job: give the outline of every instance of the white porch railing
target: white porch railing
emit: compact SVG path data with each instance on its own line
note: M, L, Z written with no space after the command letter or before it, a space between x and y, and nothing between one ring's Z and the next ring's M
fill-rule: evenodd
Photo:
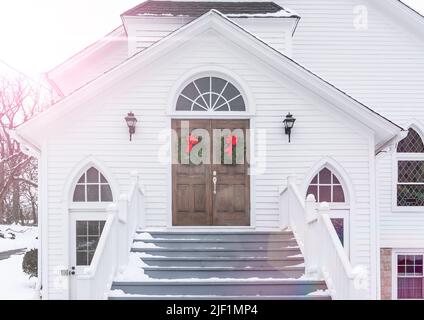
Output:
M119 201L110 205L108 209L108 215L94 255L90 266L85 269L84 274L77 276L77 298L85 300L98 300L107 299L107 294L111 287L113 279L119 270L123 268L127 265L132 242L137 228L144 226L144 192L139 180L138 173L135 172L131 174L132 183L129 194L121 195Z
M304 256L306 272L307 276L315 276L325 280L332 298L338 300L367 299L369 296L367 288L369 282L367 268L360 266L353 268L332 224L329 215L329 204L323 203L318 207L314 195L309 195L306 200L300 194L298 190L293 177L289 177L287 186L281 190L281 217L280 221L283 228L289 226L294 233L297 241Z

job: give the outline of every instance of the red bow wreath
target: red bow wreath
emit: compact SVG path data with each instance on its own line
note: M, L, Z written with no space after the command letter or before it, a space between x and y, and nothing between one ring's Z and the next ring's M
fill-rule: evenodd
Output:
M238 136L236 135L231 135L231 134L226 137L226 141L225 141L228 146L225 150L226 154L227 153L231 158L233 154L233 147L237 145L238 141Z

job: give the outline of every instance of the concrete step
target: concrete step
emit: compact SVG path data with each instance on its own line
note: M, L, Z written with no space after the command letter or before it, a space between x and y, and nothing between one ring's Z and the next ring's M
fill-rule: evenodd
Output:
M184 280L171 280L167 281L159 280L133 282L127 281L123 282L119 281L114 282L112 286L112 290L121 290L126 294L132 294L153 296L176 295L184 296L188 295L199 296L205 296L210 295L226 297L233 296L301 296L310 294L318 290L326 290L326 286L324 281L305 280L288 280L284 279L270 280L204 280L202 281L186 279Z
M140 258L147 266L168 267L227 267L280 267L298 265L304 262L303 257L270 258L266 257L208 257L204 256L196 257L162 257L144 257Z
M330 296L326 294L322 294L318 295L304 295L300 296L292 295L260 296L255 295L253 296L223 296L191 295L187 296L175 295L171 296L161 295L152 295L148 296L136 295L124 295L120 296L118 295L109 297L109 300L189 300L193 301L200 300L236 300L246 301L265 300L267 301L272 300L331 300Z
M203 256L212 257L264 257L268 258L272 257L285 258L291 256L297 255L301 253L299 247L293 247L277 249L270 249L266 248L260 249L236 249L214 248L192 248L188 247L174 248L141 248L133 247L130 251L148 254L154 256L179 257L205 257Z
M243 279L254 278L263 279L278 278L297 279L304 275L304 266L290 266L288 267L273 268L265 267L258 267L254 268L248 267L143 267L144 273L151 278L156 279L187 279L191 278L198 279L205 279L218 278L222 279L229 278Z
M273 240L269 241L263 240L258 241L250 240L243 241L237 240L198 240L176 239L155 239L153 240L134 240L133 248L143 247L146 245L153 245L159 248L180 249L184 248L203 249L207 248L228 249L279 249L298 246L295 239L287 240Z

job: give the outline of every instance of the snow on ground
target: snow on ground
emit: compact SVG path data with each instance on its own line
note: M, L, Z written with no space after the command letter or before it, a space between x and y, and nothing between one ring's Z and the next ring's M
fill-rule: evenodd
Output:
M22 264L24 253L15 254L0 261L0 300L27 300L35 298L35 288L37 280L36 278L30 279L28 275L23 272L22 268ZM31 249L37 247L37 227L32 227L16 225L0 225L0 254L3 252L21 249Z
M36 247L37 239L36 241L37 233L37 227L23 226L14 224L10 225L0 225L0 252L2 252L19 249L32 248ZM5 237L3 239L2 235ZM15 239L12 238L15 236Z
M323 290L319 289L321 290L317 290L308 294L308 296L329 296L330 294L328 290Z
M22 271L22 267L23 253L18 255L14 255L7 259L0 261L0 300L30 300L34 299L35 295L35 288L37 280L36 278L29 279L29 276Z

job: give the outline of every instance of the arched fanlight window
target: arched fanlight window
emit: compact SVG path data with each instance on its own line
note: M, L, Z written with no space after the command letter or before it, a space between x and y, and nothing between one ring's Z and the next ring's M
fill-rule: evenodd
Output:
M418 132L411 128L410 128L406 138L399 142L397 149L397 175L398 179L397 184L397 206L404 207L413 207L424 206L424 144L422 139Z
M318 202L340 203L344 203L346 201L344 192L343 187L336 175L328 168L323 168L312 180L309 186L307 191L307 195L313 194Z
M113 202L112 192L110 186L108 182L101 172L100 172L96 168L92 167L82 174L75 187L73 195L73 202Z
M192 82L185 87L178 98L176 106L176 111L236 111L241 112L246 110L245 102L239 90L232 84L230 82L218 77L203 77Z

